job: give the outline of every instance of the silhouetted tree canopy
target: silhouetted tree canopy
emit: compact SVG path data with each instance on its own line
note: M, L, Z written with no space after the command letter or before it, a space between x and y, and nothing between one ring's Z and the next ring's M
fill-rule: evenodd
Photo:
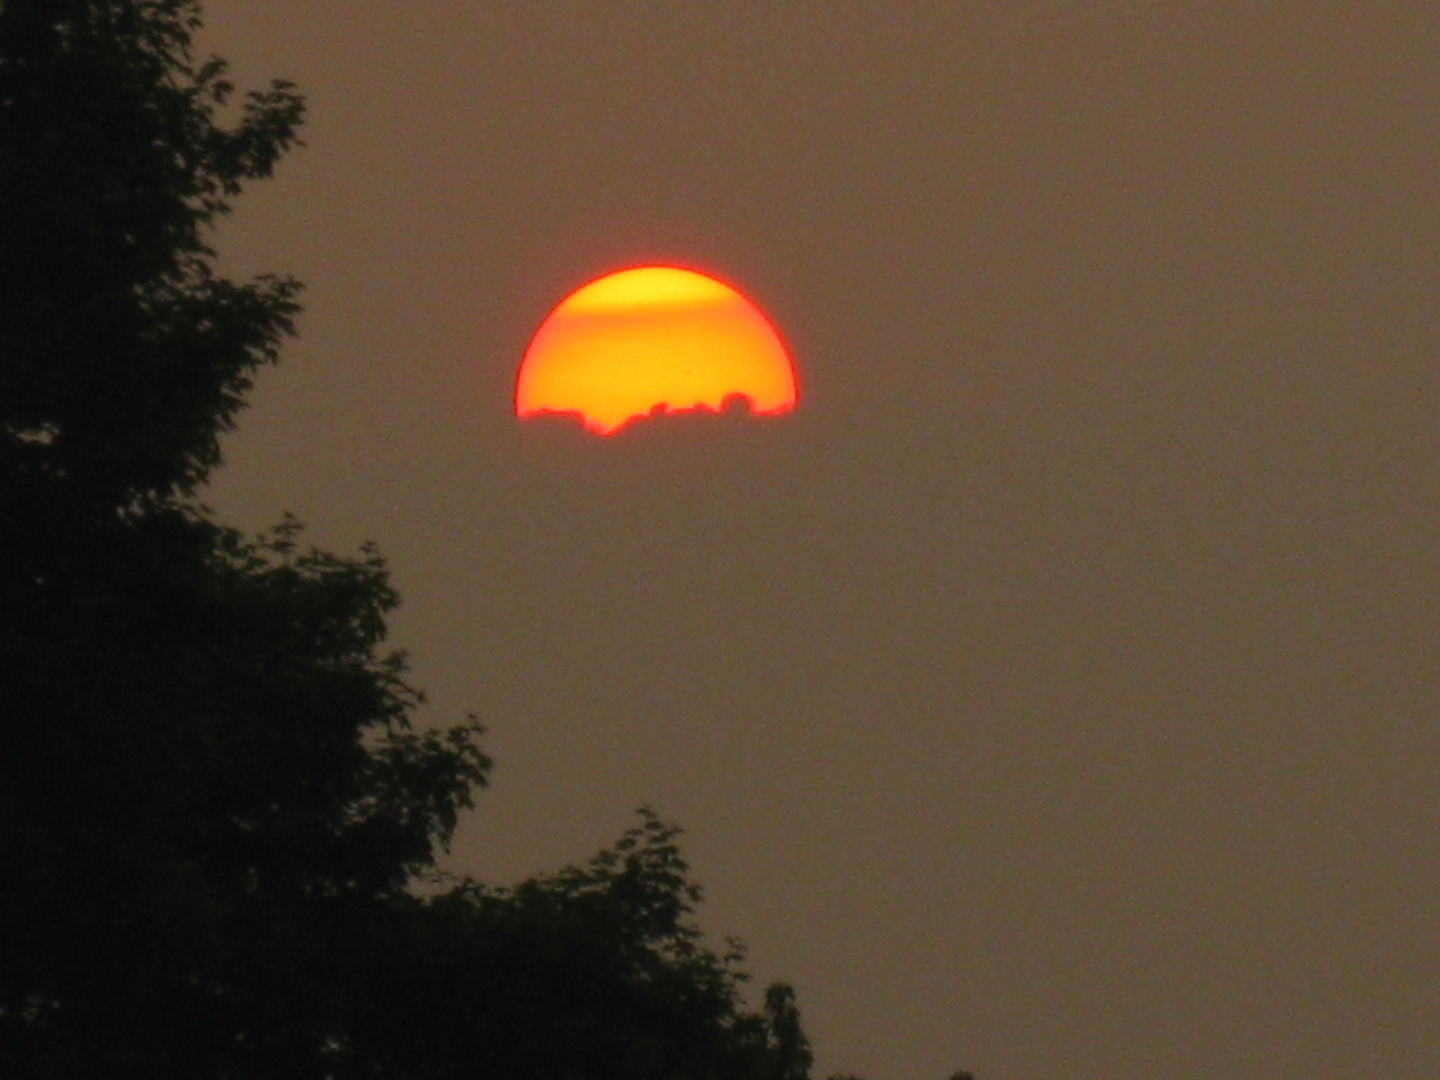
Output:
M273 361L297 311L297 283L282 277L235 283L216 274L209 232L247 182L266 177L296 137L305 106L287 82L236 98L223 61L192 58L199 8L187 0L0 0L0 1078L409 1078L805 1080L812 1060L792 992L773 985L758 1012L744 1004L738 946L721 955L706 946L692 916L699 897L669 826L652 813L592 862L504 889L464 880L416 893L490 769L473 719L439 730L411 726L420 697L385 637L395 595L374 549L346 558L305 546L294 520L256 537L219 524L195 501L258 368Z
M541 1078L805 1080L812 1060L790 989L772 985L760 1013L749 1012L742 1001L741 950L735 942L724 956L706 947L692 917L699 893L675 842L676 830L645 809L639 824L589 863L503 889L466 880L412 909L395 911L397 924L380 937L384 947L359 957L350 985L360 988L364 1013L343 1053L415 1077L481 1076Z

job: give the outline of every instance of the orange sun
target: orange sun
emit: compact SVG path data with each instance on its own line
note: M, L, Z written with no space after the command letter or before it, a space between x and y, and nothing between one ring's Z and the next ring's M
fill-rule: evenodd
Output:
M654 266L619 271L600 278L571 293L551 312L532 339L520 367L515 403L516 415L522 418L546 413L577 413L589 430L609 435L632 419L656 412L704 409L719 412L732 395L744 396L755 414L779 414L793 409L796 401L795 371L777 334L758 309L734 289L701 273L673 267Z

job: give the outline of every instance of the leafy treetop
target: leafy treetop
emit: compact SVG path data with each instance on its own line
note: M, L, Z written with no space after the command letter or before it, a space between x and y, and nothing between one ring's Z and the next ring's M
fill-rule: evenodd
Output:
M220 525L195 501L256 373L293 329L298 284L278 276L237 283L216 275L209 231L248 181L265 177L296 138L304 103L287 82L234 98L223 61L191 57L200 9L190 0L0 0L0 687L0 1076L250 1079L497 1076L518 1080L806 1080L812 1061L791 990L771 986L758 1012L744 1005L739 949L709 950L692 918L698 898L670 827L653 814L592 862L502 890L460 880L425 898L415 892L490 772L476 721L420 730L411 723L422 696L407 683L404 656L386 646L386 618L398 600L374 549L346 558L305 546L293 520L257 538Z

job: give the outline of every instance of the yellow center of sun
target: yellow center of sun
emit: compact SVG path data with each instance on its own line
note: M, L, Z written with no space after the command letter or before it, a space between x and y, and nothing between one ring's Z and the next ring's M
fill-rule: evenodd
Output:
M672 267L646 267L609 274L572 293L549 315L535 335L521 365L516 394L516 413L522 417L548 413L576 413L590 430L609 435L630 420L656 411L720 410L730 396L743 396L757 414L781 413L794 408L796 393L792 364L777 334L757 308L732 288L700 273Z

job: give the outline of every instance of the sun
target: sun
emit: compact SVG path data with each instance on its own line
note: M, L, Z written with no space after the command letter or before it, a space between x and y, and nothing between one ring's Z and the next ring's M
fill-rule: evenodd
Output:
M516 416L523 418L549 413L577 414L589 430L610 435L631 420L657 412L692 410L720 411L731 396L744 396L755 414L775 415L793 410L797 396L793 365L777 333L757 307L733 288L703 273L671 266L647 266L610 273L572 292L549 314L532 339L520 366L515 401Z

